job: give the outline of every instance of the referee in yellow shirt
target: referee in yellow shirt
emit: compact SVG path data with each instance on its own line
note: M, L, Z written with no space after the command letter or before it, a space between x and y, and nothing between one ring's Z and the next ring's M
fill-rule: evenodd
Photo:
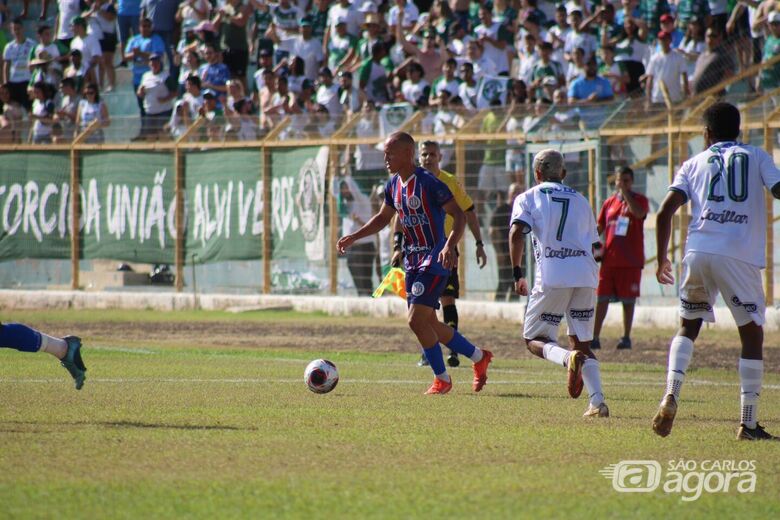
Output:
M434 174L438 179L447 185L460 209L465 212L467 224L476 241L476 259L481 270L486 264L487 260L478 219L474 211L475 207L472 200L455 176L440 169L439 164L442 156L438 142L434 141L424 141L420 143L419 153L420 163L422 167ZM458 314L455 301L459 296L459 284L458 267L457 261L452 269L444 291L440 299L443 312L443 321L454 329L458 330ZM398 220L396 218L392 265L399 265L403 254L401 246L402 234ZM446 361L450 367L457 367L460 363L456 352L451 352ZM445 219L445 236L448 236L452 229L453 218L448 214ZM419 366L427 366L427 361L423 355L418 363Z

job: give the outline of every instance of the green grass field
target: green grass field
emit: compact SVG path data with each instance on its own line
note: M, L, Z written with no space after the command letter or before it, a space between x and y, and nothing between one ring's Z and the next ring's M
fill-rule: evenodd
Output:
M302 338L321 325L372 324L372 318L329 318L321 315L121 312L4 313L4 319L46 325L90 323L106 328L85 338L88 379L84 389L76 393L66 373L50 356L0 349L0 518L239 518L664 518L760 516L776 519L780 513L780 443L741 443L734 440L738 407L738 378L735 370L696 369L689 377L673 435L665 439L654 436L649 426L663 388L665 368L659 364L601 363L605 390L613 417L589 421L581 417L587 399L572 400L566 395L564 370L524 353L496 358L487 387L477 396L470 390L471 368L453 369L455 388L449 396L423 396L432 375L414 365L414 352L363 351L351 343L345 326L342 344L329 337L320 350L290 338L285 346L263 347L265 335L281 322L299 328ZM681 459L702 462L716 460L755 460L756 492L705 492L695 501L682 501L689 493L618 493L599 470L623 460L658 460L666 478L667 462ZM191 326L257 327L256 348L198 333L189 342L174 334L172 341L144 341L144 326L166 321L173 331ZM339 367L341 379L333 393L319 396L308 391L302 381L304 366L315 357L328 357ZM780 375L766 374L760 416L770 431L780 434ZM402 328L402 320L390 324Z

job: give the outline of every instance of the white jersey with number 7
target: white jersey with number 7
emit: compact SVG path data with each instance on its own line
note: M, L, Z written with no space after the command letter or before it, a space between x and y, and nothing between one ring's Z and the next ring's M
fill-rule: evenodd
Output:
M736 142L719 142L683 163L669 189L685 196L691 203L692 218L689 225L685 251L695 251L731 257L759 267L765 267L766 214L764 186L770 188L780 181L780 172L767 152L757 147Z
M575 190L560 183L544 181L515 198L510 224L517 224L525 227L533 233L532 241L536 263L536 276L535 285L542 288L598 287L598 268L592 254L592 245L599 240L595 218L587 199Z

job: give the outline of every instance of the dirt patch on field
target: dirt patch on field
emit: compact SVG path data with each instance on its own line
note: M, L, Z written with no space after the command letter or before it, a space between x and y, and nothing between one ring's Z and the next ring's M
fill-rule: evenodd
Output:
M236 348L307 349L321 351L407 352L412 359L417 354L416 340L402 320L382 320L374 318L357 317L348 319L341 318L325 319L312 323L304 319L272 323L263 321L143 322L120 322L34 323L39 329L55 334L71 334L75 331L88 342L142 345L182 345L207 348ZM617 333L602 335L602 348L596 355L602 362L643 363L666 366L669 340L674 332L670 331L635 331L632 351L616 351ZM502 322L462 323L463 332L476 344L492 350L500 358L525 358L529 356L521 337L519 325ZM694 367L736 368L739 355L739 342L737 334L703 330L695 350ZM780 334L767 335L767 352L765 366L768 371L780 372L780 351L775 347L780 341Z

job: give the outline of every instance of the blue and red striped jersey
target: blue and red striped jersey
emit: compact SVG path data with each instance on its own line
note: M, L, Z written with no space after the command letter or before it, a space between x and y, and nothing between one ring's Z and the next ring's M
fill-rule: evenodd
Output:
M438 261L438 256L448 238L444 233L444 224L446 213L442 206L454 197L448 187L430 172L418 166L405 184L396 173L385 185L385 203L395 208L403 228L405 240L405 270L410 271L426 271L436 274L448 274L449 270L444 268Z

